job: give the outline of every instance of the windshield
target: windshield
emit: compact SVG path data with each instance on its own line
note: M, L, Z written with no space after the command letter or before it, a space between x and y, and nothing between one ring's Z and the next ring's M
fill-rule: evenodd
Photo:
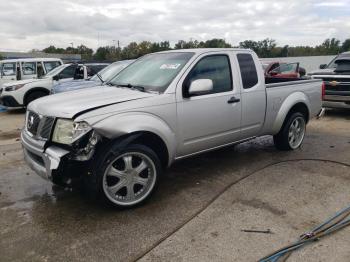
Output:
M326 68L332 69L337 67L337 63L336 65L335 61L341 58L350 58L350 54L348 53L343 53L345 54L341 54L337 56L328 64Z
M164 92L174 78L194 54L189 52L172 52L170 53L157 53L144 56L136 61L126 68L110 81L110 84L118 86L121 85L142 86L147 91Z
M110 80L115 76L123 69L131 63L133 62L133 60L130 60L126 61L122 61L116 62L106 67L100 71L98 73L104 82L106 82ZM100 81L99 77L95 74L91 79L91 80L96 81Z
M66 64L64 65L62 65L57 67L53 69L44 76L43 78L46 78L54 76L66 67L69 65Z
M345 73L349 74L350 70L350 59L348 60L338 60L338 58L335 62L336 66L335 72L340 73Z
M282 64L278 67L271 71L272 72L278 73L282 74L295 73L297 72L298 64L299 63L290 63L288 64Z

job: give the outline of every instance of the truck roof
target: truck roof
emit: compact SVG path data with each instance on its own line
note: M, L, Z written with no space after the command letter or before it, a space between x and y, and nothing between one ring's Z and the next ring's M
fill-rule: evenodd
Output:
M222 51L243 51L254 52L250 49L236 48L195 48L191 49L182 49L170 50L158 52L156 53L164 53L181 52L191 52L197 54L201 54L209 52Z

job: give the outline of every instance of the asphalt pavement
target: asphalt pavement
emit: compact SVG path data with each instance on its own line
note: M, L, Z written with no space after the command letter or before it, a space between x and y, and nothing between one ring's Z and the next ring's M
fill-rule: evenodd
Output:
M23 111L0 112L0 261L133 261L137 260L146 261L255 261L269 253L297 239L299 235L309 230L350 203L350 111L328 111L324 119L311 121L302 148L292 152L279 152L274 147L271 137L264 137L241 144L180 161L168 170L160 182L158 190L146 204L138 208L120 211L91 201L80 192L56 187L34 174L24 163L18 138L24 115ZM350 227L308 246L292 255L289 261L349 261ZM270 233L249 233L241 230L270 230Z

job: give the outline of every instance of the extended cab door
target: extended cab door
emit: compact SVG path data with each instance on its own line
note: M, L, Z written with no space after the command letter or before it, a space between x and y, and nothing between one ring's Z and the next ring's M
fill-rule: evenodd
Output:
M240 79L242 88L241 95L242 109L241 134L243 139L250 138L259 135L262 128L265 120L266 102L266 93L265 86L264 73L258 58L255 53L243 51L239 51L237 54L237 59L239 67L240 75Z
M240 139L241 111L240 93L239 86L235 83L232 70L232 54L229 52L216 52L202 55L192 64L178 84L176 93L177 103L178 139L179 143L177 147L177 157L188 155L220 146L226 144L228 144ZM195 94L189 94L189 86L197 80L205 80L204 82L212 81L213 87L212 91ZM196 83L204 83L200 81Z

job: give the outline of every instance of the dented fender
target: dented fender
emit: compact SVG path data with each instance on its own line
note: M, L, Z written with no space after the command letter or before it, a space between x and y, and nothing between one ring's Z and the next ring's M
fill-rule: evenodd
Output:
M164 142L167 148L169 155L169 163L172 162L175 157L176 145L176 141L175 132L171 128L164 120L157 116L149 113L141 112L129 112L127 113L122 113L113 115L103 119L93 124L92 125L93 129L101 135L109 139L115 139L119 137L127 134L131 134L137 132L149 132L154 134L160 137ZM90 124L88 120L86 121Z

